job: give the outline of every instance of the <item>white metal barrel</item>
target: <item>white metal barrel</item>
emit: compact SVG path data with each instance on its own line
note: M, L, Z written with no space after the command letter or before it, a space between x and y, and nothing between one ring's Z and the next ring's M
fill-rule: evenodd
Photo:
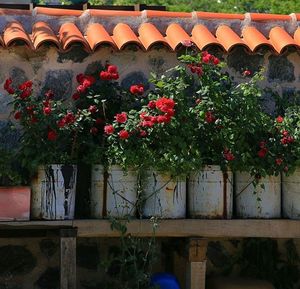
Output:
M143 216L148 217L156 216L156 217L173 219L178 218L186 218L186 179L174 178L167 174L163 174L153 171L148 171L144 180L143 185L144 192L144 196L146 200L143 209Z
M288 176L283 175L282 178L282 189L283 213L284 217L287 217L293 219L300 219L300 167L298 167L294 173Z
M207 165L199 172L191 174L188 184L188 204L189 216L193 218L205 218L228 219L232 218L233 196L233 175L231 171L223 172L219 166L211 166Z
M138 176L136 171L134 170L123 171L121 167L115 165L110 168L108 172L107 185L107 198L106 196L107 204L107 215L115 217L133 216L136 214L137 192Z
M31 217L37 219L59 220L68 219L73 219L74 217L77 174L77 165L72 165L52 164L54 165L41 166L38 168L37 175L33 179L31 184L32 188L31 209Z
M254 186L253 183L254 177L247 172L237 172L235 178L235 182L236 194L235 192L236 204L237 216L243 218L281 218L281 176L269 176L259 179L258 185Z

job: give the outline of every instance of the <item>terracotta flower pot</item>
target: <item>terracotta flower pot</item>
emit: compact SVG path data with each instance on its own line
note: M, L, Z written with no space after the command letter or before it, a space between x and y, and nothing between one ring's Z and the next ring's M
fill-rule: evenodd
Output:
M57 220L72 219L74 218L75 201L77 174L77 165L72 165L52 164L54 165L39 166L37 174L31 183L32 187L32 197L31 212L32 218L39 219Z
M30 219L30 201L31 191L30 187L15 186L17 187L0 187L0 221L26 221Z

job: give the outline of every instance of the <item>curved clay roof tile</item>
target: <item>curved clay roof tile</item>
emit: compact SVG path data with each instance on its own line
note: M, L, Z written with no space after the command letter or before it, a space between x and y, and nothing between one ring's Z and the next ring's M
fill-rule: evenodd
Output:
M197 24L199 25L195 25L192 31L192 41L198 46L200 50L202 50L206 49L207 46L215 44L221 46L220 44L213 34L209 31L207 27L201 24Z
M186 32L179 24L175 23L169 25L166 31L166 36L165 38L167 42L173 50L176 50L179 45L184 41L192 41L192 40L188 34Z
M51 28L47 23L43 22L38 22L33 25L32 34L33 44L35 48L36 49L40 47L43 43L49 42L55 44L57 47L58 48L60 47L60 43L58 39Z
M275 27L271 29L269 33L270 42L276 51L280 54L284 49L285 48L289 46L294 46L294 45L298 46L294 39L282 28L280 27Z
M217 39L219 42L224 47L226 51L230 51L234 46L241 45L247 47L243 41L229 26L225 25L222 25L218 27L216 31L216 35Z
M266 45L270 47L271 47L269 40L260 32L254 27L248 26L250 27L245 27L242 32L244 42L245 42L252 52L254 51L261 46Z
M122 23L120 23L116 25L113 31L113 35L112 37L117 46L120 50L124 48L127 45L132 43L142 47L142 46L138 38L131 28L126 24Z
M25 42L30 48L33 48L33 46L29 36L25 31L25 30L21 24L19 22L15 21L14 22L10 22L6 27L4 31L3 39L6 46L9 46L15 42L20 40Z

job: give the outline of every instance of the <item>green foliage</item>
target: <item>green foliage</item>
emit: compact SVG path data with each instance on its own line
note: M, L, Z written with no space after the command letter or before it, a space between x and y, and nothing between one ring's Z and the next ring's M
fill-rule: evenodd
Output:
M157 5L166 6L168 10L173 11L204 11L219 12L236 13L257 12L264 13L287 14L300 11L300 4L298 1L290 0L281 1L277 0L271 0L266 2L265 0L214 0L210 1L206 0L205 1L191 0L147 0L140 2L132 0L90 0L89 2L92 4L107 5L133 5L139 3L143 3L149 5Z

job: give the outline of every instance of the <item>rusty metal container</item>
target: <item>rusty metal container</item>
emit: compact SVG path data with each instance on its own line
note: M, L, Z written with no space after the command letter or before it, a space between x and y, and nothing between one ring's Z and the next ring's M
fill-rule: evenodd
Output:
M14 187L0 187L0 221L28 221L30 218L30 204L31 188L29 187L18 186Z
M145 201L146 199L143 209L143 216L148 217L156 216L156 217L173 219L178 218L186 218L186 180L178 178L173 178L169 175L153 171L148 171L145 178L143 182L143 186Z
M292 219L300 219L300 167L298 167L293 174L292 174L288 176L283 175L282 178L282 194L283 210L283 216Z
M233 199L233 175L231 171L223 172L219 166L206 165L200 172L192 174L191 175L188 182L188 215L193 218L201 218L224 219L229 219L232 217Z
M72 219L74 218L77 171L77 165L72 165L52 164L54 165L41 166L39 167L36 175L31 182L32 191L31 206L31 214L32 218L37 219L57 220Z
M91 188L91 213L93 218L102 218L108 216L117 217L121 218L127 216L134 216L136 213L137 191L137 173L133 170L123 171L120 166L113 166L105 173L102 165L95 165L92 167Z
M237 172L235 178L235 185L236 191L235 195L236 203L237 216L243 218L281 218L281 176L268 176L264 178L261 178L256 186L253 185L254 177L246 172Z

